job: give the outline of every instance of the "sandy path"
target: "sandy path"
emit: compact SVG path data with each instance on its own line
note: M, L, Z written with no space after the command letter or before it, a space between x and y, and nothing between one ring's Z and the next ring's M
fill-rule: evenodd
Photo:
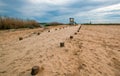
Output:
M23 75L26 70L30 71L29 70L30 68L35 65L41 65L41 62L43 62L47 63L46 60L47 58L48 60L50 55L50 57L54 56L55 52L52 56L53 51L54 53L53 49L59 48L59 43L64 41L68 38L69 38L70 34L71 35L75 33L79 26L73 26L75 27L70 27L59 29L55 31L55 29L51 29L50 32L46 31L45 31L39 35L37 37L37 35L26 38L20 41L17 40L11 41L7 44L1 45L0 54L1 52L0 59L0 75L4 76L8 76L10 75L14 76L19 75ZM49 67L53 65L53 62L51 63L48 62L48 64ZM57 60L58 60L58 56L54 59ZM41 60L42 59L44 60Z
M11 40L6 43L4 43L0 44L0 76L31 76L30 73L32 66L36 65L45 68L41 70L37 76L120 76L120 30L120 26L82 26L81 30L76 34L78 35L74 35L74 32L76 32L79 26L72 26L74 27L69 27L62 29L56 30L51 28L51 32L45 31L39 35L33 35L20 41L17 39ZM65 43L65 47L59 48L59 43L64 41ZM70 34L71 35L75 36L74 37L73 39L69 39Z

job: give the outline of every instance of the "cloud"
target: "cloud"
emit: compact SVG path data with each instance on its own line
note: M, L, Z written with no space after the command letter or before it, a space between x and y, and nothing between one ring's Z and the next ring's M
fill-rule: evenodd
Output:
M68 5L77 1L79 0L70 0L72 1L68 0L29 0L27 1L33 4L42 4L55 5L59 6L60 5Z
M104 7L93 10L93 11L98 12L103 12L116 10L120 10L120 3L118 4L116 4Z
M88 1L99 2L105 2L110 0L90 0Z
M105 17L106 15L113 14L119 14L120 10L120 4L113 4L115 5L111 5L102 7L95 9L93 9L87 13L90 13L87 15L92 15L94 18L96 16L101 17Z
M92 15L92 18L95 17L97 18L94 18L94 21L103 22L114 22L112 21L116 20L118 21L118 17L120 20L120 3L118 4L116 4L103 7L95 9L90 11L90 13L92 13L91 17ZM115 16L117 15L118 16L117 20L116 17ZM96 19L96 20L95 21L95 19Z
M4 2L7 6L4 6L0 7L0 12L2 14L8 15L15 17L20 17L34 19L41 22L45 22L56 21L68 23L69 19L69 17L74 17L76 21L80 23L81 22L89 22L91 20L95 22L98 22L113 21L111 20L115 21L116 19L120 19L119 17L120 9L120 1L118 0L86 0L54 0L18 0L14 1L4 0L1 2L0 0L0 4L1 6ZM8 11L5 13L1 12L2 11ZM15 3L14 5L12 4L13 2Z
M30 17L37 17L38 20L38 16L40 18L46 19L44 18L42 17L47 17L52 18L52 17L61 15L66 14L72 13L71 9L69 9L69 6L77 2L78 1L80 0L71 0L73 1L65 0L28 0L24 1L24 6L23 6L18 9L15 9L23 15L23 16Z
M53 20L59 20L57 21L62 20L68 21L67 20L69 19L63 19L66 18L73 17L77 20L76 21L81 23L88 22L92 21L92 22L96 23L107 22L107 23L112 22L118 22L118 21L120 18L120 4L113 4L115 5L103 6L105 7L102 6L98 8L92 9L88 11L81 11L75 12L71 14L61 16L55 17L54 16Z

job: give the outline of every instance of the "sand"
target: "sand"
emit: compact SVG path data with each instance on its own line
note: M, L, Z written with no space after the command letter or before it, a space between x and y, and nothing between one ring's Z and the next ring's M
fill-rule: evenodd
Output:
M77 32L77 31L80 25L78 26L71 26L63 28L61 26L59 27L51 27L45 30L46 29L41 28L37 29L8 31L0 31L0 76L31 76L31 69L32 67L37 65L41 68L39 72L36 76L120 76L120 30L120 26L88 26L82 25L80 32ZM60 42L64 42L65 43L65 47L60 47ZM23 40L19 40L19 37L23 37ZM73 39L68 38L73 35ZM40 35L36 35L39 31ZM76 35L74 34L76 31L77 33ZM54 29L58 28L57 29L57 30ZM50 31L50 32L47 31L51 30Z

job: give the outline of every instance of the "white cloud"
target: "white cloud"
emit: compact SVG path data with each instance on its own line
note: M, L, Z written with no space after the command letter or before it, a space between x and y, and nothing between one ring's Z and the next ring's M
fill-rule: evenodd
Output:
M36 4L43 4L56 5L67 5L74 2L79 1L77 0L70 0L72 1L68 0L27 0L31 3Z
M65 15L62 17L58 17L62 19L63 18L68 18L72 16L73 17L77 18L78 20L82 20L83 23L84 21L87 22L92 21L96 23L99 22L97 23L102 22L110 22L115 21L113 22L118 21L118 18L106 18L111 15L111 16L114 15L120 15L120 4L113 4L115 5L111 5L102 7L95 9L93 9L89 11L80 11L71 15L72 14L68 15L65 16Z
M120 10L120 3L118 4L116 4L104 7L93 10L93 12L104 12L116 10Z
M109 0L88 0L91 1L98 2L102 2L111 1Z
M40 16L51 15L47 12L52 11L59 11L61 14L64 10L64 13L66 10L66 13L68 8L67 7L72 4L80 0L75 0L69 1L71 0L26 0L25 2L25 6L24 4L20 9L17 10L20 12L24 15L27 16L31 16L29 17L34 16L38 16L42 17Z
M114 18L110 18L109 16L116 15L120 15L120 3L118 4L116 4L103 7L96 9L90 11L90 13L92 13L91 17L97 20L94 21L103 22L111 22L118 19Z
M108 19L104 18L108 15L113 14L113 15L116 14L120 14L120 3L118 4L111 5L107 6L104 5L104 6L101 4L98 9L95 5L91 7L96 7L97 9L93 9L89 10L91 9L85 11L81 11L81 9L84 9L84 7L86 7L90 8L90 5L84 5L84 3L83 3L83 8L78 7L75 8L74 6L70 7L69 6L73 4L80 5L78 4L82 5L82 3L79 2L84 0L70 0L72 1L68 0L26 0L24 5L19 9L17 10L22 13L23 16L32 17L32 18L39 17L41 18L46 17L44 18L50 17L49 20L50 21L62 21L60 22L64 21L67 22L69 18L69 17L73 17L76 18L77 21L82 20L81 22L88 21L93 20L91 21L97 22L101 22L110 21L113 19ZM86 0L86 1L93 3L91 2L96 3L103 2L101 3L108 2L114 2L111 0ZM54 12L52 13L48 13L51 11L55 11L59 12L59 14L56 18L56 16L54 16ZM118 0L114 0L116 1Z

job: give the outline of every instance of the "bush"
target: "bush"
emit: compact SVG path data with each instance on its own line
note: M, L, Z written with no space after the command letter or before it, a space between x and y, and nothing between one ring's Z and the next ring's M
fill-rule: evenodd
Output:
M0 29L12 29L25 28L31 28L40 27L40 26L36 21L32 20L24 20L17 18L4 17L0 17Z

